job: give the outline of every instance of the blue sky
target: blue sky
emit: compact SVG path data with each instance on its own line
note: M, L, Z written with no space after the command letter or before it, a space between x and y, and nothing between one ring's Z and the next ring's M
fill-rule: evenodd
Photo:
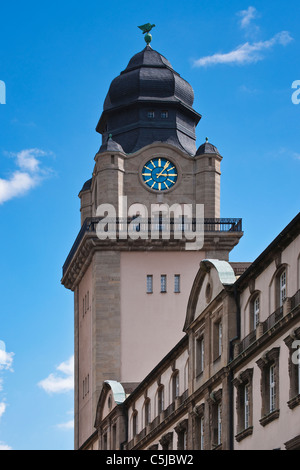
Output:
M260 2L201 0L140 2L66 1L38 2L2 2L0 40L0 99L3 103L1 80L6 86L6 104L0 104L0 136L1 292L2 301L0 319L0 449L73 449L73 388L72 366L73 344L73 294L60 286L61 268L78 231L80 222L78 193L84 182L91 177L94 156L102 142L95 130L110 82L123 70L132 56L144 48L143 36L137 26L149 22L154 23L152 47L168 58L175 70L193 86L195 93L194 109L203 115L197 129L198 147L207 137L222 153L221 217L243 217L244 237L231 255L231 261L253 261L299 211L300 132L300 107L298 103L300 42L299 21L300 6L298 0Z

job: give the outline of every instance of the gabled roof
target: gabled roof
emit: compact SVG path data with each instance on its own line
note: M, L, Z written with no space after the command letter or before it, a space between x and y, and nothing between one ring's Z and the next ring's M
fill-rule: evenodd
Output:
M188 327L193 323L201 289L205 278L208 272L213 268L215 269L218 275L220 283L225 287L233 285L236 281L236 277L232 267L229 262L221 260L215 259L208 259L200 261L200 267L194 281L189 298L188 303L185 322L184 326L183 331L187 332Z
M113 380L107 380L103 382L102 388L99 399L97 405L95 421L95 427L97 427L103 418L103 412L105 408L107 397L111 390L114 401L116 405L120 405L124 402L126 398L126 394L124 389L121 383Z

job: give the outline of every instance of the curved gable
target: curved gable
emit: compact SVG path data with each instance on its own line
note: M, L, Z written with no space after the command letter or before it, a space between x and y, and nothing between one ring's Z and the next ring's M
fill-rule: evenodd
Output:
M186 318L183 330L186 332L188 328L195 319L224 288L225 285L232 285L236 280L234 272L230 264L226 261L214 259L208 259L201 261L200 266L192 287L187 308Z
M126 396L125 391L121 383L111 380L106 380L103 384L97 406L95 422L95 427L98 427L100 423L112 410L114 408L118 405L124 402Z

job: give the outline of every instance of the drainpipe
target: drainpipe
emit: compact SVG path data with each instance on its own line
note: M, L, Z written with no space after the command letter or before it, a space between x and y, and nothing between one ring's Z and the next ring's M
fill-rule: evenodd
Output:
M123 403L122 405L122 413L124 418L125 434L125 439L124 441L120 443L120 449L121 451L124 450L124 445L128 443L128 409L126 405L125 407Z
M235 341L240 339L241 322L240 315L240 295L235 283L233 287L234 289L234 296L236 307L236 336L230 340L229 349L229 409L229 423L230 431L229 442L229 446L230 450L234 450L234 410L233 395L234 397L233 390L233 370L230 365L234 358L234 353L233 355Z

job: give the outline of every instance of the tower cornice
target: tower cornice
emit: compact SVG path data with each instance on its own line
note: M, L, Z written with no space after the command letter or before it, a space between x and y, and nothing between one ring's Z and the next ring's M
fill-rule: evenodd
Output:
M187 241L183 236L180 240L172 238L168 239L153 239L153 238L132 240L128 237L124 239L117 238L116 240L107 239L101 240L97 237L96 230L97 219L91 220L87 219L84 224L69 254L63 267L63 276L61 282L65 287L73 291L80 282L90 264L95 252L100 251L126 252L130 251L143 252L151 251L164 252L183 252L187 250L186 245ZM200 251L205 253L205 257L211 256L211 253L218 254L219 259L228 260L229 253L238 243L243 234L241 226L241 219L206 219L206 223L209 230L204 232L204 244ZM222 230L222 224L228 224L228 220L236 230Z

